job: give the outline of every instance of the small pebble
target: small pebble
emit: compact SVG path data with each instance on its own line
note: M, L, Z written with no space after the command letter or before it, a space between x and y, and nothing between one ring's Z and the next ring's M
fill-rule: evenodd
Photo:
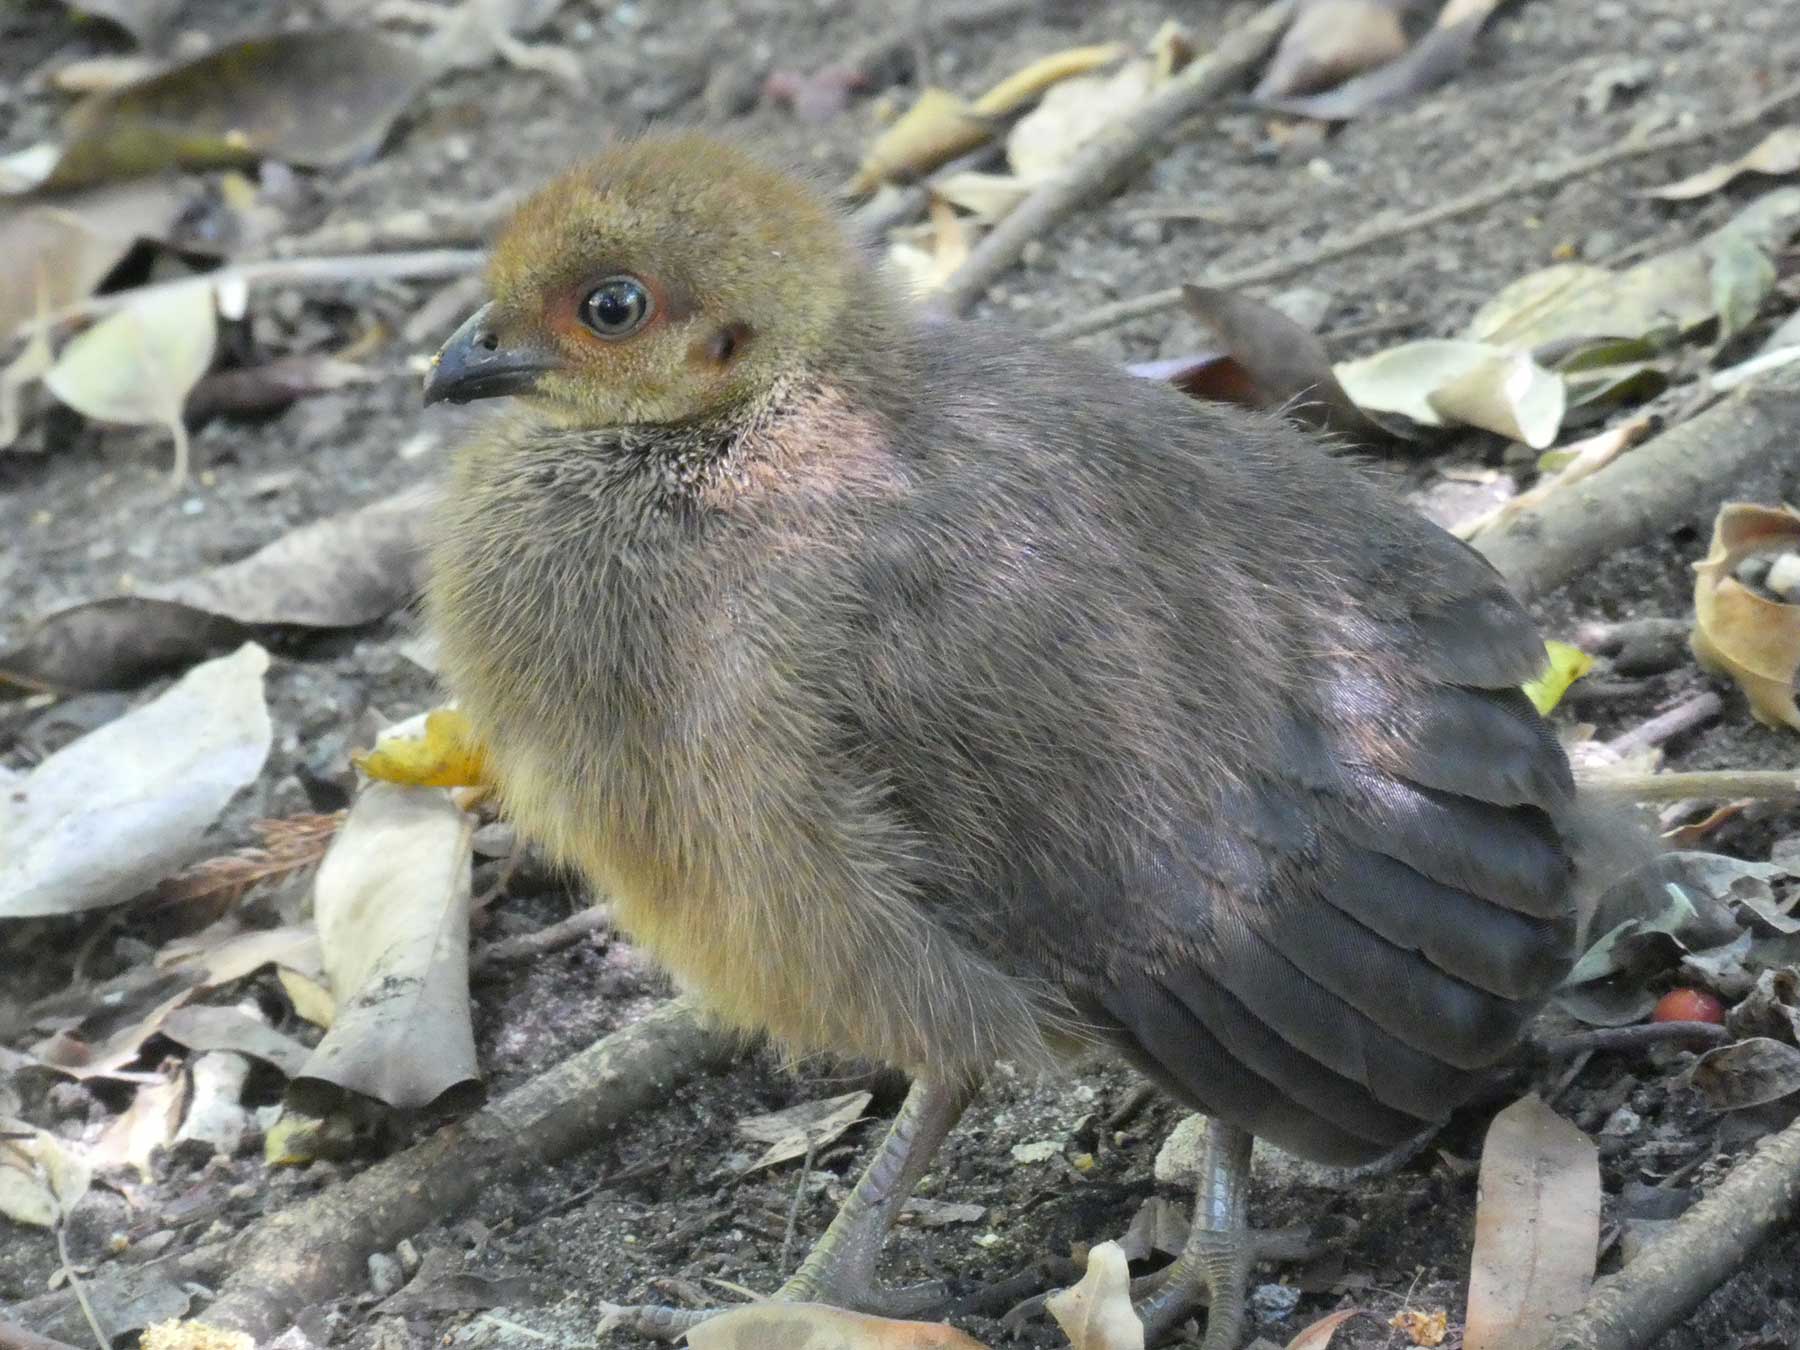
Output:
M1784 553L1775 559L1767 575L1765 584L1770 591L1787 601L1794 602L1800 595L1800 554Z
M405 1275L401 1263L396 1257L384 1252L370 1254L367 1260L370 1287L373 1294L378 1298L386 1298L399 1290L405 1282Z
M1300 1298L1300 1290L1296 1287L1273 1283L1257 1285L1252 1291L1249 1300L1253 1314L1259 1322L1279 1321L1288 1318L1296 1308Z
M411 1239L402 1239L396 1248L396 1255L402 1269L409 1278L416 1273L421 1265L421 1256L416 1246Z
M1637 1134L1643 1123L1641 1116L1629 1107L1622 1105L1609 1116L1599 1132L1604 1136L1625 1137Z

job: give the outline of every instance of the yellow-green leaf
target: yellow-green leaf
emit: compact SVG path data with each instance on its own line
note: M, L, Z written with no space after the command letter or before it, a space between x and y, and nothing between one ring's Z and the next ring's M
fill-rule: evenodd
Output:
M1593 667L1593 658L1578 648L1563 642L1552 640L1545 642L1548 664L1543 674L1522 687L1540 714L1547 714L1555 708L1574 681L1586 674Z

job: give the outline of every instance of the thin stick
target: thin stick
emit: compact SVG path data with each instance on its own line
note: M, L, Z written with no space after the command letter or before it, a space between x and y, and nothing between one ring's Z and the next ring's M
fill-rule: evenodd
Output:
M1721 770L1646 774L1601 774L1583 778L1580 785L1587 792L1632 799L1642 802L1662 802L1688 799L1709 800L1752 799L1787 803L1800 802L1800 771L1743 771Z
M111 1350L111 1338L104 1329L83 1282L71 1260L67 1244L65 1218L60 1199L55 1197L54 1191L47 1188L52 1196L54 1211L53 1231L58 1254L65 1277L78 1302L88 1326L95 1339L98 1350Z
M68 1343L41 1336L12 1322L0 1320L0 1350L75 1350Z
M1296 0L1272 0L1243 26L1226 36L1210 54L1197 60L1148 99L1086 143L1063 172L1036 190L988 234L934 297L950 312L963 314L999 275L1018 261L1027 243L1051 230L1088 201L1117 186L1146 148L1188 117L1238 86L1274 45L1291 17Z
M77 319L99 317L148 297L157 296L202 281L217 285L241 284L245 286L298 285L450 277L474 271L485 262L486 251L475 249L435 249L409 252L255 260L180 279L90 297L23 323L17 332L24 336Z
M611 922L610 908L594 904L562 920L530 933L489 943L476 953L471 970L479 972L500 964L514 962L552 952L573 944L590 934L607 928Z
M1719 695L1709 690L1686 700L1606 742L1607 748L1622 757L1662 744L1678 735L1710 722L1721 714L1723 705Z
M1734 1038L1723 1026L1707 1022L1678 1021L1595 1029L1534 1040L1531 1046L1547 1057L1556 1059L1585 1054L1598 1050L1625 1051L1641 1049L1652 1045L1671 1044L1707 1047L1721 1046Z
M1543 166L1494 185L1484 187L1419 212L1374 225L1317 247L1233 272L1206 278L1201 284L1220 289L1238 289L1282 280L1381 244L1403 239L1413 240L1422 230L1508 202L1524 194L1543 191L1632 160L1685 149L1720 136L1746 130L1800 97L1800 81L1794 81L1741 111L1716 123L1608 147L1560 165ZM1043 335L1056 340L1084 336L1182 305L1182 290L1177 286L1092 309L1080 316L1046 328Z
M1663 1238L1621 1271L1597 1282L1583 1308L1556 1320L1541 1344L1547 1350L1639 1350L1652 1344L1736 1272L1754 1249L1790 1220L1800 1202L1800 1122L1789 1126L1735 1167L1722 1183L1673 1223Z

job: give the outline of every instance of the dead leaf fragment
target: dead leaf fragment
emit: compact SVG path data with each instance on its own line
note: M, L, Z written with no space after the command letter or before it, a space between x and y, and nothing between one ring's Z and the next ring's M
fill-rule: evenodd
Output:
M1752 149L1738 159L1717 165L1675 182L1641 192L1636 195L1663 200L1687 200L1715 193L1746 172L1780 177L1800 171L1800 127L1783 127L1771 131Z
M130 1106L103 1131L90 1154L91 1161L102 1167L132 1167L143 1181L151 1180L151 1156L157 1148L166 1148L174 1142L185 1112L188 1094L186 1071L177 1070L161 1081L138 1086Z
M1404 54L1324 92L1307 95L1258 99L1259 105L1274 111L1326 121L1344 121L1412 100L1453 78L1467 63L1485 24L1499 0L1451 0L1440 13L1437 22Z
M744 1170L749 1173L803 1156L839 1138L864 1115L872 1098L870 1092L862 1091L801 1104L781 1111L741 1119L737 1124L738 1134L767 1146L766 1152Z
M1696 658L1705 669L1731 678L1746 694L1753 716L1769 726L1785 725L1800 731L1800 710L1795 704L1794 681L1800 669L1800 607L1765 598L1738 581L1732 571L1745 557L1762 552L1776 553L1800 545L1800 514L1791 507L1772 508L1749 503L1727 503L1718 510L1709 556L1695 566L1695 624L1689 640Z
M151 288L68 343L42 381L62 403L98 421L137 425L160 425L168 428L176 446L171 476L177 484L187 480L188 440L183 413L189 391L211 365L216 337L216 311L213 287L202 279L186 285Z
M1554 709L1570 686L1593 668L1593 658L1573 645L1549 639L1545 644L1548 663L1543 674L1522 687L1541 716L1547 714Z
M687 1339L694 1350L766 1350L778 1346L785 1350L983 1350L982 1344L955 1328L947 1325L880 1318L818 1304L769 1302L732 1309L689 1330ZM601 1334L608 1328L603 1319Z
M0 1214L18 1223L47 1228L59 1222L89 1188L92 1169L71 1145L51 1134L13 1118L0 1118Z
M439 708L427 713L416 731L410 721L387 729L372 750L351 754L352 763L367 776L375 780L417 787L478 787L489 781L485 746L466 713L454 708Z
M933 169L982 144L993 134L994 120L980 116L963 98L947 90L931 87L921 90L913 105L877 137L847 189L854 194L866 194L884 181L908 179Z
M984 117L1003 117L1017 111L1056 85L1075 77L1084 75L1122 59L1129 49L1123 44L1109 43L1066 49L1040 58L1005 79L978 98L972 106L975 113Z
M1720 1111L1744 1109L1773 1102L1800 1092L1800 1048L1768 1037L1753 1037L1705 1053L1691 1070L1691 1081L1712 1109Z
M1288 1344L1285 1350L1327 1350L1339 1329L1347 1322L1363 1313L1363 1309L1351 1308L1331 1313L1304 1328Z
M230 799L260 773L271 746L272 730L262 688L269 657L259 645L247 643L234 654L201 665L156 698L67 745L41 762L0 800L0 918L73 913L130 900L192 859L207 830Z
M1581 1307L1592 1279L1598 1243L1601 1192L1597 1149L1590 1139L1534 1096L1528 1096L1497 1114L1488 1132L1480 1166L1475 1248L1472 1260L1464 1344L1467 1350L1504 1350L1535 1342L1553 1317Z
M1457 339L1432 339L1406 343L1333 368L1345 393L1363 410L1398 414L1430 427L1457 424L1479 427L1542 450L1553 442L1566 408L1566 393L1561 377L1537 364L1526 352L1510 352L1493 344Z
M1086 1270L1079 1283L1048 1297L1045 1304L1075 1350L1144 1350L1145 1330L1131 1302L1129 1265L1118 1242L1097 1243L1089 1252Z
M1445 1309L1436 1309L1429 1312L1408 1308L1396 1313L1389 1321L1390 1326L1403 1332L1413 1345L1427 1347L1441 1346L1448 1336L1448 1315Z
M1066 81L1047 91L1038 106L1019 120L1006 137L1007 158L1016 176L1033 185L1061 173L1083 145L1136 107L1155 89L1156 69L1151 58L1139 58L1108 75L1086 75Z
M330 985L338 1003L335 1021L294 1082L304 1095L329 1100L336 1090L354 1092L402 1109L422 1107L478 1077L468 994L468 922L473 819L456 807L446 790L374 782L361 793L321 865L314 889L314 906Z
M1399 57L1409 45L1401 20L1403 4L1392 0L1310 0L1297 12L1252 96L1260 101L1310 93L1326 88Z
M253 163L265 157L310 167L338 167L371 154L432 72L415 47L368 30L312 29L255 37L228 45L138 83L93 96L70 113L63 147L43 186L59 189L152 172L172 166L205 167Z

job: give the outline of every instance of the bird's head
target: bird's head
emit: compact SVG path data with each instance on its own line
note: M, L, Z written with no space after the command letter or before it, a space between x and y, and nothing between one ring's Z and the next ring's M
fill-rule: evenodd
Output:
M440 350L426 379L425 402L520 395L543 417L568 428L685 422L751 404L783 378L825 359L866 275L866 264L833 209L809 187L764 165L737 148L692 134L647 137L618 145L553 180L518 208L494 245L488 275L492 299L465 322Z

